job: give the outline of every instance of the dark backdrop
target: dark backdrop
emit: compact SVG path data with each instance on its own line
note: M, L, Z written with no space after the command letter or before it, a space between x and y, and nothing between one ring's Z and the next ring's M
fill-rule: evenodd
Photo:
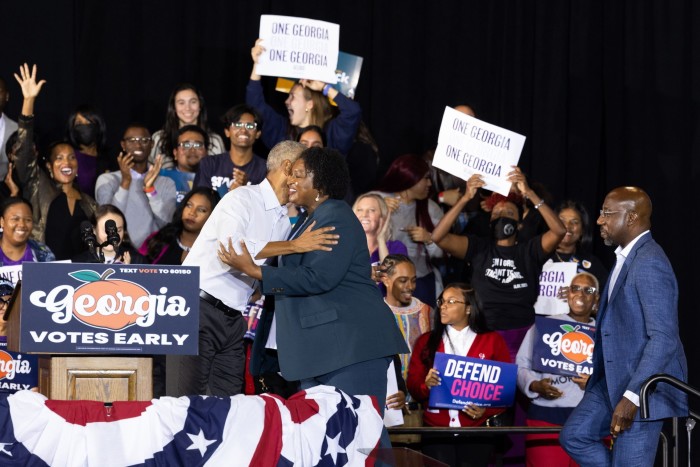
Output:
M11 75L23 61L40 64L40 77L49 81L36 105L37 124L45 141L61 136L67 116L76 105L89 102L101 109L107 119L111 147L115 150L124 125L134 120L143 121L154 131L162 126L168 95L176 83L188 80L204 90L212 126L222 134L217 117L233 104L242 102L251 66L250 49L257 36L260 13L305 16L341 24L340 49L366 58L356 96L380 147L384 167L399 153L422 151L435 145L443 106L470 102L482 119L528 136L520 166L533 178L545 183L557 199L578 198L595 214L608 190L620 185L641 185L654 201L653 233L672 261L680 283L681 333L689 359L691 384L700 388L700 365L694 358L700 347L695 331L700 321L695 303L699 260L697 206L700 70L700 6L691 0L517 0L462 0L410 3L381 0L356 0L351 2L275 1L120 1L58 0L35 2L6 1L0 5L0 75L8 79L12 95L7 113L14 118L20 110L21 92ZM281 106L284 96L272 90L273 79L265 78L268 99ZM597 254L612 266L612 252L597 242Z

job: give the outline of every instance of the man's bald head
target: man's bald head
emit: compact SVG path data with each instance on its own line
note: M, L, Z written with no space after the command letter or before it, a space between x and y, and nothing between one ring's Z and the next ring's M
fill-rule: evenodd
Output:
M650 229L651 223L652 204L650 198L641 188L624 186L614 189L606 196L603 206L603 212L597 222L601 229L601 235L607 245L619 245L623 247L643 232Z

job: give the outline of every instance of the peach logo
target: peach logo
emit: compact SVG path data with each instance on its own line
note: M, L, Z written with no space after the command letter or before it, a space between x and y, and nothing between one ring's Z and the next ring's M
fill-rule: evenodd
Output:
M579 364L589 360L592 355L594 344L593 340L589 335L579 331L580 326L574 326L568 324L559 326L564 332L561 337L560 342L560 350L562 355L569 361Z
M109 279L116 272L110 268L101 274L92 270L81 270L68 273L68 275L83 284L76 288L67 284L59 285L47 291L37 290L30 293L29 300L32 305L44 309L51 314L51 320L57 324L67 324L74 318L91 327L108 330L119 331L133 325L146 328L153 325L157 316L183 317L188 315L190 311L185 297L178 295L168 295L168 288L162 285L157 294L151 294L148 290L136 283L122 279Z
M73 314L76 319L92 327L117 331L122 330L134 324L140 315L129 311L138 310L147 311L148 305L149 292L139 285L132 282L120 279L107 279L116 271L108 269L101 275L94 271L86 270L69 273L72 278L85 283L76 289L73 294Z

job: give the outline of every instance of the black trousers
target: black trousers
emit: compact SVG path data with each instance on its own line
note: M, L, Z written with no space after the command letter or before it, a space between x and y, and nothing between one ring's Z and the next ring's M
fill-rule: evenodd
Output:
M245 321L240 313L225 313L200 298L199 349L199 354L195 356L183 356L178 359L179 374L177 388L177 395L204 395L209 393L215 396L226 397L243 393L244 385L245 361L245 354L243 338L247 328Z

